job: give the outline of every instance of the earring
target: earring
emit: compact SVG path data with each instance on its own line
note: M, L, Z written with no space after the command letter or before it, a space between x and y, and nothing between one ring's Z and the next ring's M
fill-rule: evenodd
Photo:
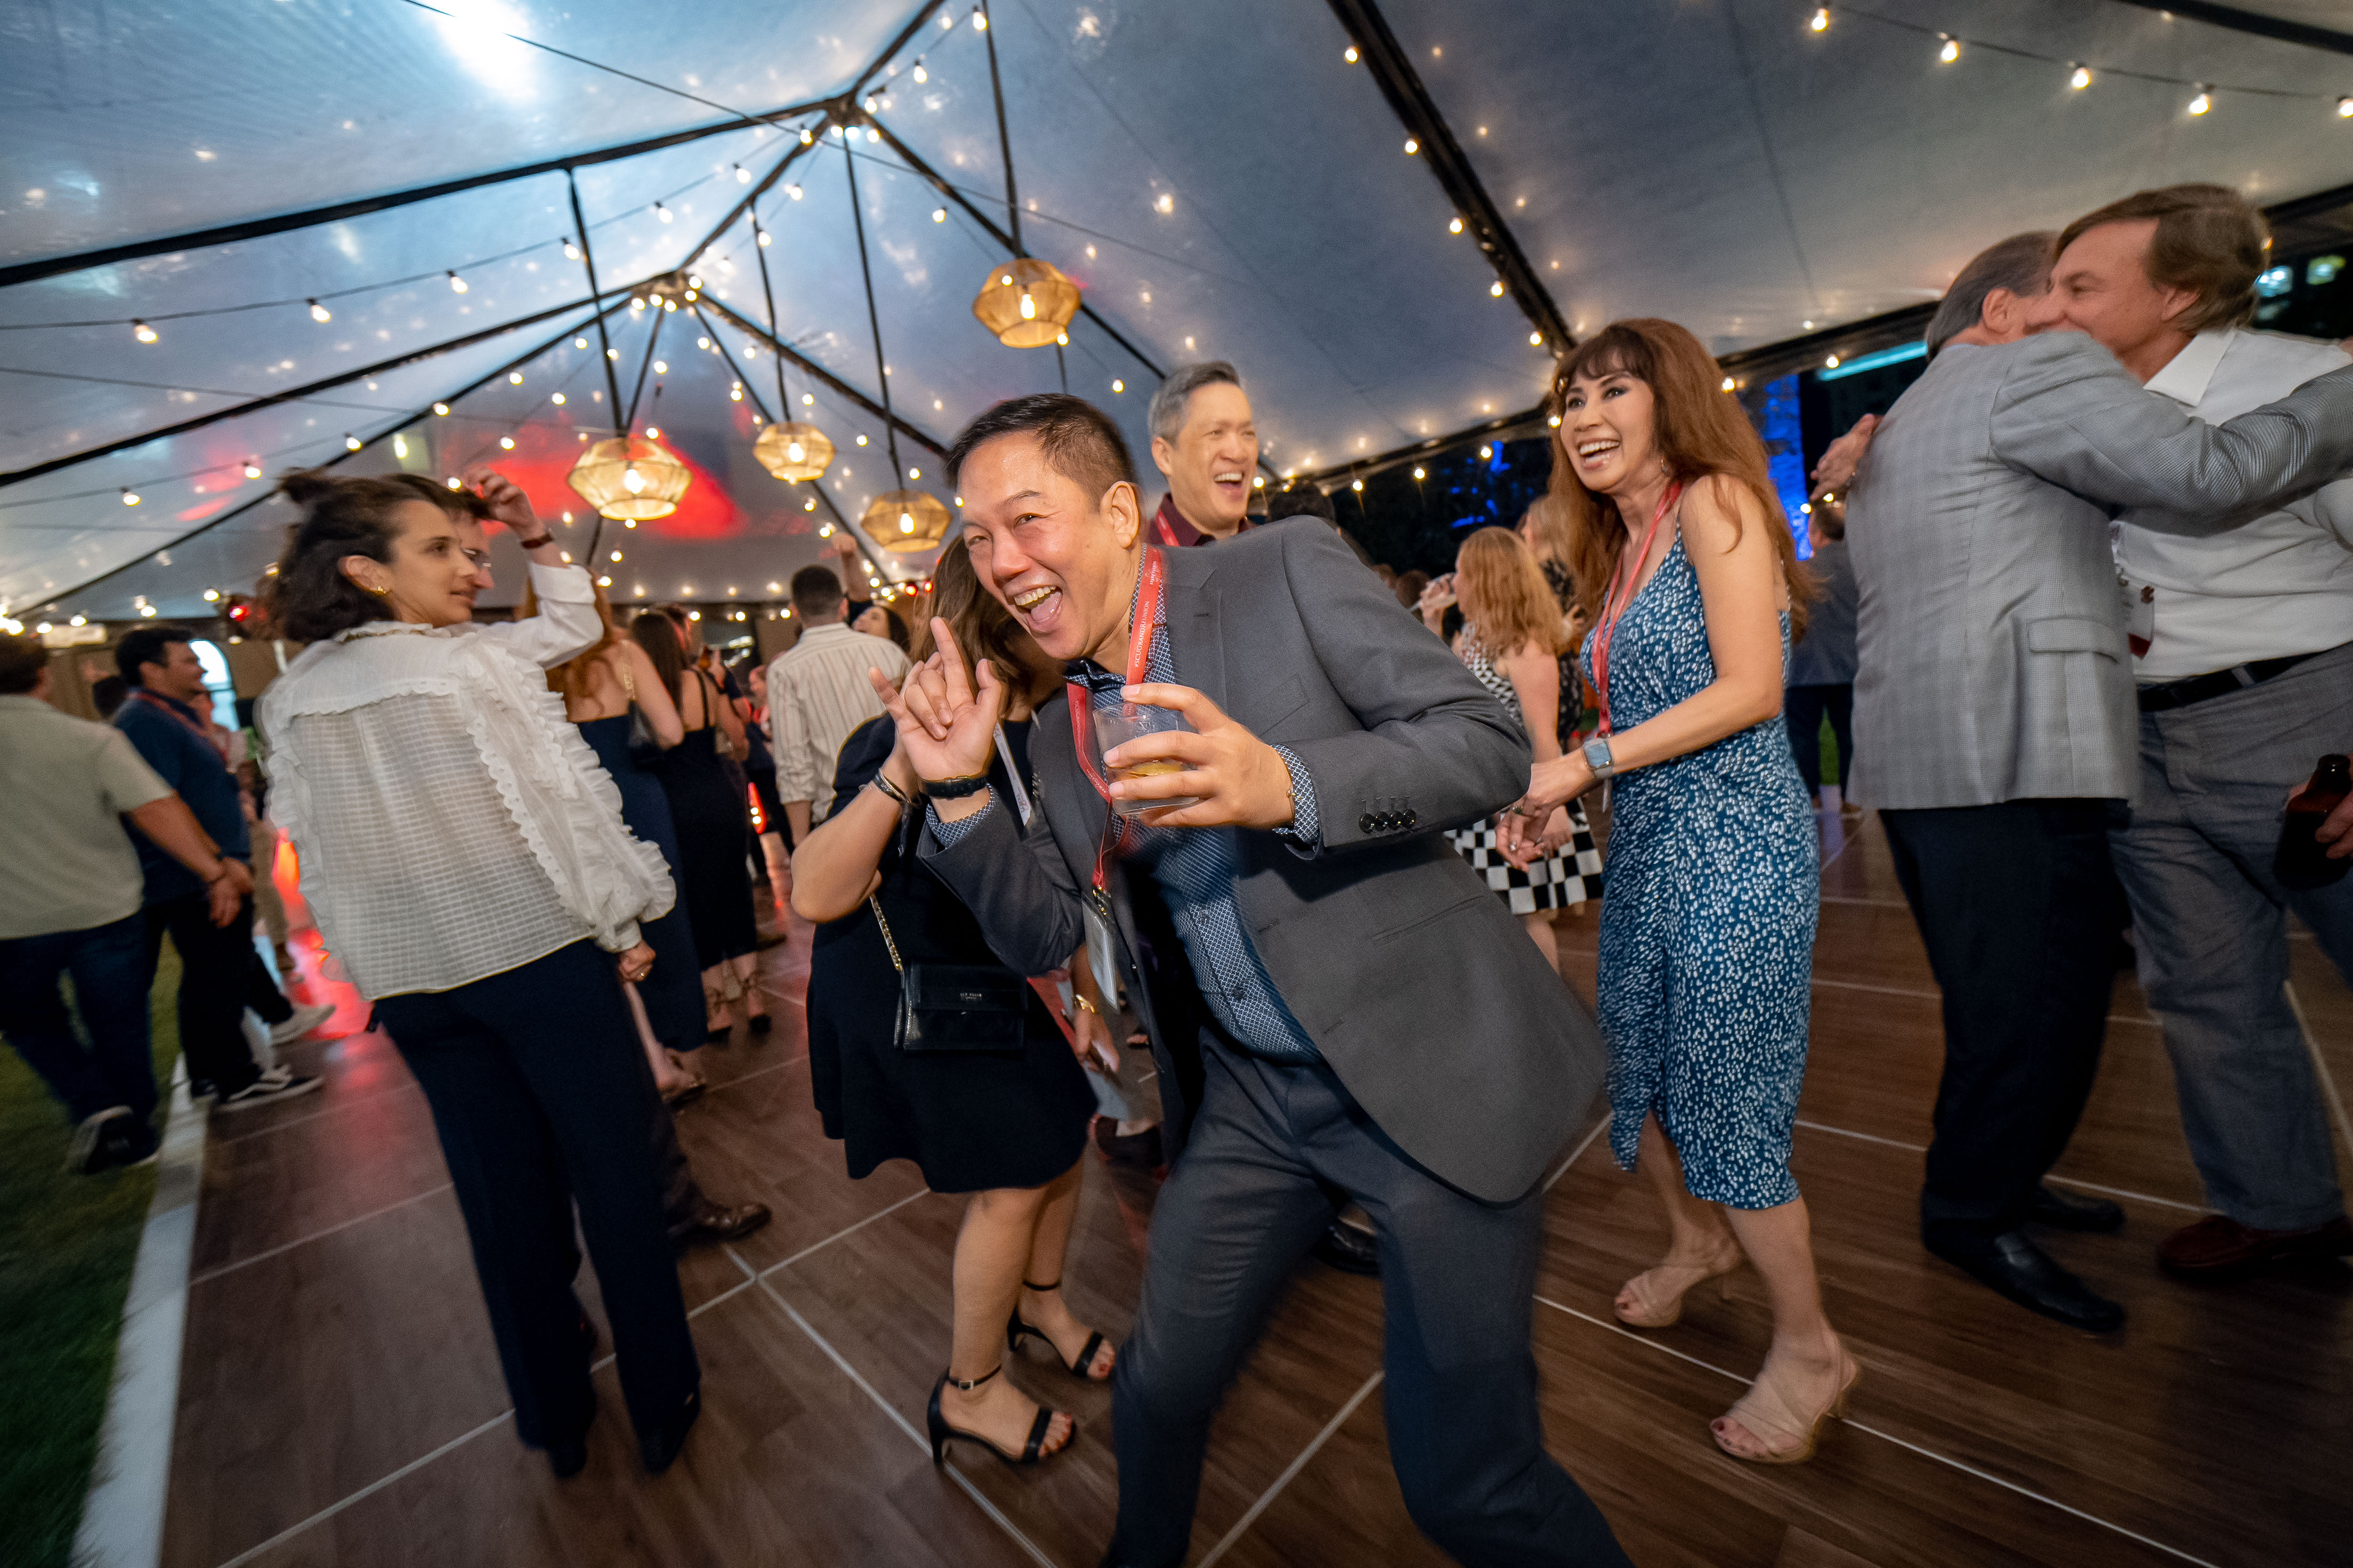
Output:
M389 594L389 584L382 585L367 585L367 591L378 596L383 596Z

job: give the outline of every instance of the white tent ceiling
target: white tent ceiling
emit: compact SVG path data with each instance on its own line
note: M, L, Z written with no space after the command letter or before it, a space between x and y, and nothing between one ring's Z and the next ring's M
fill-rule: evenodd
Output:
M846 180L854 156L893 411L940 444L995 398L1060 385L1055 353L999 347L968 311L1002 245L863 128L799 149L818 110L755 127L740 118L829 99L873 69L874 120L1001 229L1004 184L986 43L965 0L936 9L792 0L656 9L581 0L226 0L136 6L52 0L0 7L0 476L122 442L121 450L0 486L0 604L19 614L202 614L201 591L250 586L283 535L283 504L266 501L185 539L267 490L242 469L326 461L446 474L481 458L513 465L543 510L589 516L562 483L581 438L612 425L563 162L702 126L716 133L576 168L598 278L607 290L691 266L731 311L767 323L751 216L731 216L787 155L793 165L758 198L779 337L869 402L881 397ZM2104 0L1883 0L1811 29L1805 0L1650 0L1609 6L1544 0L1388 0L1385 21L1562 319L1579 333L1630 313L1676 318L1724 353L1931 300L1976 248L2151 184L2219 179L2269 203L2340 184L2353 153L2352 58ZM1271 470L1326 468L1532 405L1551 362L1487 255L1448 225L1460 213L1324 0L994 0L992 14L1029 249L1077 278L1103 324L1082 318L1063 358L1071 387L1116 413L1142 460L1152 365L1224 356L1250 379ZM640 411L699 473L681 512L619 535L616 597L759 597L818 552L807 487L781 487L751 460L752 405L730 399L733 374L687 312L666 315ZM789 369L789 395L842 448L826 489L850 517L888 482L883 424L832 385ZM43 263L536 165L546 172L327 221L51 272ZM625 404L659 311L609 317ZM773 414L775 358L715 319L709 326ZM158 440L140 435L372 367L371 374ZM2268 0L2262 13L2317 26L2341 26L2341 5ZM516 331L401 365L402 356L526 319ZM899 458L937 484L934 455L902 436ZM2215 85L2210 113L2188 113L2191 81ZM2069 87L2070 61L2096 68L2090 89Z

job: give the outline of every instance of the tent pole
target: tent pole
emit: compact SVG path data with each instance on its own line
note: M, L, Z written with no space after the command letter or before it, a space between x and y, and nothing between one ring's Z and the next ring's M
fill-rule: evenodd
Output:
M588 227L582 208L574 173L568 168L565 172L571 210L575 221L591 298L599 295ZM620 403L616 362L607 333L605 312L599 312L596 319L598 340L609 398L608 410L614 416L620 412Z

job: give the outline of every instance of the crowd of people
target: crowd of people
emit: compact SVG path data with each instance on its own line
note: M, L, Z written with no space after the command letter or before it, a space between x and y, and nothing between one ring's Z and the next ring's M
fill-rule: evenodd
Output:
M2266 241L2261 217L2223 188L2147 191L1972 259L1936 310L1919 381L1823 455L1802 562L1760 438L1700 342L1672 321L1622 320L1563 353L1550 387L1552 481L1520 527L1472 531L1447 574L1376 574L1317 491L1286 489L1251 517L1259 443L1241 376L1220 362L1173 372L1147 414L1166 499L1151 509L1117 425L1066 394L1001 402L963 430L946 464L964 507L921 625L854 599L822 563L791 578L798 638L745 690L680 612L617 616L502 476L286 479L302 518L273 576L269 613L302 650L259 700L257 760L215 722L187 633L142 627L116 645L125 700L109 727L46 706L48 661L30 638L1 643L0 1027L67 1106L83 1170L153 1156L145 999L169 933L190 1075L227 1110L318 1087L260 1058L311 1027L251 936L269 827L291 843L318 934L425 1089L464 1215L521 1436L565 1477L585 1464L595 1334L574 1293L577 1211L646 1468L664 1469L697 1418L701 1373L672 1260L677 1244L744 1235L769 1215L702 1194L671 1114L702 1087L697 1052L765 1029L754 877L814 926L807 1025L816 1106L856 1178L905 1158L935 1192L967 1195L928 1436L1038 1465L1077 1440L1076 1422L1007 1373L1034 1341L1066 1377L1111 1383L1120 1494L1108 1563L1173 1565L1184 1556L1216 1409L1287 1276L1307 1254L1382 1280L1390 1453L1413 1520L1464 1563L1623 1563L1602 1513L1544 1449L1528 1334L1545 1177L1603 1093L1609 1151L1658 1196L1663 1248L1615 1298L1630 1328L1674 1324L1690 1290L1747 1263L1764 1284L1773 1336L1754 1384L1710 1431L1739 1460L1803 1463L1862 1374L1825 1313L1791 1150L1810 1028L1821 815L1876 808L1943 996L1946 1056L1919 1211L1926 1249L2031 1311L2098 1333L2125 1314L2037 1247L2029 1226L2115 1230L2122 1211L2048 1183L2088 1096L2125 931L2174 1063L2189 1142L2215 1212L2164 1240L2166 1268L2215 1277L2353 1250L2317 1088L2282 989L2290 910L2353 979L2353 802L2328 813L2306 860L2274 859L2286 798L2353 730L2353 364L2338 348L2247 332ZM1066 1304L1065 1258L1088 1147L1164 1173L1132 1331L1117 1344ZM516 619L475 624L495 520L531 559ZM1594 1013L1562 981L1555 922L1599 905ZM69 972L90 1043L75 1037L58 987Z

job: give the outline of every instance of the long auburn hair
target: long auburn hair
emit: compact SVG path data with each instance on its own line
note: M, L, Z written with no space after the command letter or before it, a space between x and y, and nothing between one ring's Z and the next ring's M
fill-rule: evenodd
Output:
M1457 559L1458 599L1474 626L1477 641L1491 658L1506 659L1532 643L1556 658L1567 646L1560 609L1529 546L1511 529L1492 525L1471 533L1460 549Z
M627 633L645 650L667 689L683 712L683 689L691 666L683 650L681 621L665 608L649 608L638 611L632 618Z
M1765 446L1736 398L1722 390L1722 371L1694 335L1677 323L1650 317L1616 321L1562 357L1545 405L1562 420L1553 430L1553 468L1548 494L1567 521L1569 567L1577 584L1577 605L1588 624L1597 622L1627 547L1629 532L1614 499L1588 489L1577 477L1568 447L1569 425L1564 405L1574 377L1622 373L1644 383L1654 395L1654 441L1672 480L1689 485L1714 474L1747 491L1760 506L1788 589L1793 637L1803 632L1814 583L1797 557L1794 537L1771 480Z
M1027 636L1011 613L982 584L970 562L966 539L961 533L940 553L932 574L933 596L929 613L915 628L910 660L919 664L935 650L931 621L934 616L945 620L967 660L986 658L1008 689L1048 688L1023 659L1020 645ZM1033 704L1041 699L1038 689L1029 690Z
M600 657L621 643L625 635L615 620L606 590L592 581L592 595L602 629L596 643L545 673L548 689L566 698L567 703L585 700L588 693L592 671ZM540 613L534 587L527 582L515 618L527 619Z

